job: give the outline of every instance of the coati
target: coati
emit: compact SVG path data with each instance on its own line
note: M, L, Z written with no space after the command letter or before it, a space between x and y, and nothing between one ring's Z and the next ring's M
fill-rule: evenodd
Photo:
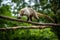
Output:
M47 18L48 18L54 22L54 20L50 17L44 14L36 12L36 11L31 8L27 7L26 7L22 9L21 9L18 14L18 19L25 15L26 17L27 15L27 21L32 21L32 17L35 17L33 18L37 19L38 22L39 20L39 16L43 16Z

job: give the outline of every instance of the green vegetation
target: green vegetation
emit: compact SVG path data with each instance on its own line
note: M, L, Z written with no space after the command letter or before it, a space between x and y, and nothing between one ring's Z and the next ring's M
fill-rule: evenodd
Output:
M30 0L28 1L29 3L25 2L25 0L19 0L17 1L17 0L12 0L12 1L10 0L11 1L10 3L9 2L5 4L2 4L2 3L4 0L0 0L0 15L7 16L7 17L11 17L11 18L17 18L17 14L19 10L27 6L29 7L32 7L35 10L39 12L45 14L51 17L52 18L54 19L55 23L60 23L60 14L59 14L60 12L58 12L58 11L60 7L59 6L60 5L59 2L60 2L60 0L57 0L57 1L53 0L52 1L51 0L48 1L48 0ZM14 29L14 30L5 30L4 31L2 30L2 31L0 31L0 40L59 40L60 39L60 29L59 26L56 27L55 28L45 28L45 29ZM15 26L32 26L32 24L29 24L29 23L24 23L24 22L11 21L11 20L2 19L2 18L0 18L0 28L5 28L5 27L15 27ZM44 17L40 17L39 21L40 20L40 22L43 22L43 23L52 23L52 21L47 18ZM22 17L22 20L26 20L28 18L24 16ZM32 22L36 22L36 19L33 19L33 21ZM31 4L34 3L34 5ZM17 5L15 6L15 4ZM14 7L12 8L12 6ZM59 2L56 2L59 1ZM15 4L12 4L15 3ZM54 4L57 3L57 4ZM5 2L7 2L5 1ZM14 10L12 11L12 10ZM8 1L8 0L7 1ZM59 4L59 5L58 4Z
M13 30L9 30L1 32L0 35L3 35L0 37L1 39L2 40L58 40L56 35L52 32L50 28L47 28L43 29L25 29Z

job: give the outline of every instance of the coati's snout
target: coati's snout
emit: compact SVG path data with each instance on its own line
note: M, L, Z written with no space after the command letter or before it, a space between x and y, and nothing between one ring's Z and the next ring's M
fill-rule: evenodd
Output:
M21 19L22 16L19 14L17 14L17 19Z
M17 19L21 19L21 17L17 17Z

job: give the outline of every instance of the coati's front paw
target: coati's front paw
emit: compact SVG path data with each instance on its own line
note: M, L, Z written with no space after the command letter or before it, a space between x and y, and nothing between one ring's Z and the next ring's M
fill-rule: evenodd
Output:
M21 19L21 17L17 17L17 19Z

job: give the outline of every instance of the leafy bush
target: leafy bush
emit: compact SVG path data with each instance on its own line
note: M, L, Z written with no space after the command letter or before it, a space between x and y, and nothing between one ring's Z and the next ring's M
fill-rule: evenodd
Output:
M52 32L50 28L47 28L43 29L24 29L12 30L3 31L3 32L0 31L1 32L0 35L0 39L3 40L58 40L56 35ZM2 35L3 35L3 36L2 37Z

